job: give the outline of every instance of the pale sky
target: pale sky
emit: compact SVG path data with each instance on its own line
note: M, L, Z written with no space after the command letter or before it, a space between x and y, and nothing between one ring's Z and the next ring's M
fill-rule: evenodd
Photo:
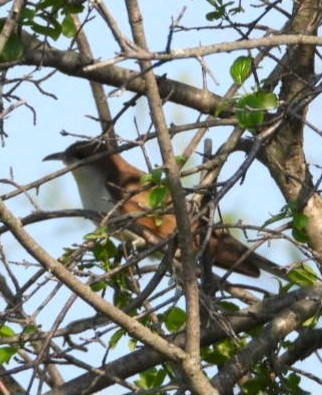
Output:
M42 162L43 157L53 152L60 151L75 140L70 137L61 137L60 131L65 130L71 133L94 136L100 133L99 125L85 115L97 116L88 82L57 74L44 83L41 88L57 96L58 101L42 94L30 83L25 83L18 91L21 98L37 111L37 123L33 126L33 114L25 107L21 107L8 116L5 122L5 130L9 137L5 142L5 147L1 148L0 163L0 179L7 179L12 172L16 183L23 185L44 176L62 167L58 162ZM250 169L243 186L233 188L221 204L222 212L234 215L236 220L241 219L246 223L263 224L269 216L277 213L285 203L266 171L261 165L257 164ZM171 16L176 17L184 5L188 7L182 22L186 26L211 25L204 18L205 13L211 10L205 1L181 0L164 0L160 3L147 0L141 1L145 27L151 49L162 51L165 47ZM83 235L93 229L93 225L85 220L63 219L29 226L28 231L55 257L60 257L63 248L82 241ZM73 180L69 174L60 179L42 186L38 194L32 193L40 209L47 210L66 208L80 208L80 201ZM200 66L196 60L186 60L168 63L156 71L159 75L166 73L169 78L177 79L198 87L202 86ZM216 85L208 78L208 88L218 94L223 94L232 81L229 75L229 67L234 58L243 53L234 52L229 55L216 55L205 59L219 84ZM174 36L173 47L188 47L213 43L232 39L225 30L206 30L197 32L180 33ZM97 17L89 25L90 39L95 55L104 59L111 57L117 50L103 23ZM117 133L127 140L137 137L132 118L136 117L141 134L146 132L150 121L143 102L127 113L116 126ZM165 107L169 123L184 123L193 122L197 115L194 111L168 103ZM292 261L287 244L277 248L274 242L272 248L262 247L261 252L277 262L286 263ZM10 236L6 235L0 238L10 260L19 261L26 258L26 253L17 246ZM28 215L33 209L26 197L21 196L6 202L16 215L23 216ZM111 9L126 34L130 34L127 24L127 17L121 2L105 2ZM316 136L310 131L306 131L306 144L310 151L309 161L317 164L320 157ZM214 129L206 136L212 138L214 147L218 147L227 137L230 130ZM230 176L244 158L244 154L236 154L233 160L228 163L222 175L222 181ZM114 115L122 108L122 104L133 95L124 94L110 99L111 110ZM126 158L134 165L144 169L144 158L138 151L126 154ZM8 78L26 75L33 69L24 67L19 67L8 73ZM176 139L175 151L179 154L191 137L182 136ZM22 284L30 277L30 269L15 267ZM258 282L259 286L263 286L265 281L273 290L277 285L267 274ZM154 146L150 144L148 150L155 164L160 164L159 156ZM316 103L311 114L311 122L317 124L319 114ZM35 79L47 74L50 70L44 69L34 75ZM0 194L13 188L0 183ZM131 61L119 66L137 68ZM43 325L46 330L48 317L43 316ZM279 27L281 23L277 17L272 23ZM52 42L53 46L64 48L64 44ZM72 314L72 319L76 319L78 313L75 309ZM115 88L105 87L106 94ZM57 300L64 301L64 295L59 295ZM237 276L238 280L245 281L245 277ZM55 306L50 311L55 316ZM200 157L196 156L194 161L200 161ZM261 73L265 76L265 68ZM60 304L56 303L56 311ZM102 41L102 34L106 35Z

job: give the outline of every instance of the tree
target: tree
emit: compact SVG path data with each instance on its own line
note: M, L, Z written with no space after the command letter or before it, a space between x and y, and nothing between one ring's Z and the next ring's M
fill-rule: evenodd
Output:
M177 225L176 233L167 239L144 238L144 245L138 249L114 239L120 228L134 230L139 234L143 227L133 225L133 218L108 216L93 232L82 231L84 241L75 245L67 244L64 234L55 234L46 246L43 237L32 235L34 223L40 225L42 234L46 233L54 218L84 217L97 220L97 213L86 210L31 210L19 220L19 208L10 201L20 194L36 200L30 193L71 170L67 168L36 180L28 173L28 184L22 185L15 177L7 178L7 169L25 158L26 150L40 144L33 136L32 125L24 124L29 144L2 168L2 188L9 184L0 201L2 319L0 331L0 388L2 393L91 394L113 388L114 393L142 393L250 394L269 393L300 394L321 383L319 377L299 367L298 361L311 360L321 344L321 331L318 327L322 289L319 281L322 249L322 201L320 195L320 157L310 161L321 135L316 110L320 94L319 50L322 40L318 36L322 5L320 0L304 0L300 2L262 1L255 5L240 1L205 0L183 7L183 2L156 2L128 0L113 6L104 1L14 0L0 2L7 15L1 22L0 51L2 91L1 128L2 149L5 153L14 133L11 122L29 111L40 123L46 108L40 104L34 108L29 101L35 92L41 92L43 102L64 94L64 87L72 80L83 93L84 81L88 82L97 111L89 123L94 134L107 142L109 151L126 154L139 146L147 163L148 173L141 181L142 190L149 188L150 219L160 228L170 198ZM285 240L293 252L288 251L289 265L275 267L265 283L256 278L248 279L232 272L248 260L261 245L281 246L275 240ZM220 271L209 255L211 239L215 234L222 249L231 231L245 236L248 250L241 248L239 256L229 263L233 270ZM67 91L65 95L74 111L69 114L75 125L82 116L81 105L91 106L78 92ZM263 185L267 192L266 199L238 186L244 182L252 186ZM220 213L235 190L240 211ZM82 131L63 126L71 141L90 138ZM249 225L243 216L243 205L257 211ZM272 197L274 187L280 193L282 201L277 212ZM62 114L58 114L45 127L58 130ZM20 259L12 258L12 242L8 235L16 238ZM151 153L156 146L160 151L162 160L157 168ZM183 111L185 121L174 123L172 111ZM65 253L50 253L56 244L65 246ZM133 117L133 109L140 108L147 118ZM28 99L24 98L24 88L32 84ZM54 196L60 196L65 188L60 184ZM193 175L194 179L183 186L183 178ZM140 168L136 155L131 157L132 164ZM179 81L188 70L189 82ZM191 16L196 21L193 25L186 22Z

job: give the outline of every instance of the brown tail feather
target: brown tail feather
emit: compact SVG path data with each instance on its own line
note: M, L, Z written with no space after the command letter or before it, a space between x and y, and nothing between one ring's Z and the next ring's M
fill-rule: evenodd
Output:
M210 238L206 252L208 256L207 259L212 259L214 265L227 269L232 269L232 270L251 277L259 277L261 269L283 279L287 279L285 272L282 268L269 260L250 250L242 243L226 232L213 232L211 239Z

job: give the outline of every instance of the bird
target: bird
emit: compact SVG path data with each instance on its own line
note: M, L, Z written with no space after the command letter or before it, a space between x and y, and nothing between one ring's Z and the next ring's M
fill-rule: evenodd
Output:
M144 231L161 240L166 240L176 233L176 222L175 215L170 212L160 212L157 216L152 215L151 207L149 203L149 195L153 187L144 188L142 184L142 178L146 173L137 168L124 159L118 152L110 154L107 145L101 140L82 140L72 144L64 151L51 154L45 157L43 161L56 160L62 161L66 166L70 166L82 160L89 159L86 163L71 170L77 185L83 208L87 210L93 210L100 213L108 213L114 210L116 214L133 216L135 225ZM283 270L280 266L251 250L227 231L213 229L203 255L207 256L207 262L211 262L216 266L255 278L260 276L260 269L279 277L284 278ZM200 236L196 235L194 239L194 251L197 252L201 245ZM198 227L196 223L191 223L192 230L195 234ZM245 254L245 258L236 267L235 263Z

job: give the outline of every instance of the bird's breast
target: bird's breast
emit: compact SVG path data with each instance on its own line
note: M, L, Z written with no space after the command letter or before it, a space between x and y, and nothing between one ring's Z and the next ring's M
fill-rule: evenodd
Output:
M105 213L109 212L114 207L115 203L111 195L106 187L105 175L97 171L97 169L90 166L84 166L73 170L73 175L76 181L78 188L82 204L84 209Z

